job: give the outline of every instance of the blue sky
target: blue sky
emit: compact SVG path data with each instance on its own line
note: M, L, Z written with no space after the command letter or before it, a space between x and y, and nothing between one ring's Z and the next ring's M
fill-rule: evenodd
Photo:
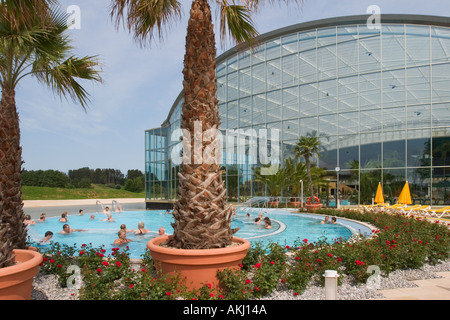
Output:
M17 105L21 123L21 142L23 149L24 168L28 170L53 169L65 172L82 167L119 169L125 174L128 169L138 169L144 171L145 164L144 143L144 130L159 127L166 118L169 110L182 88L182 69L187 21L191 1L180 0L184 6L182 19L170 27L163 41L155 41L149 46L141 48L127 31L122 29L117 30L109 17L110 0L59 0L63 9L76 4L81 10L81 29L69 30L77 56L97 55L102 65L104 84L84 84L92 99L86 112L78 105L60 98L31 77L24 80L16 91ZM338 1L306 0L301 10L283 5L268 5L254 17L259 32L263 33L298 23L331 17L364 14L370 5L376 5L385 13L437 15L450 17L450 5L447 0L422 1L418 0L342 0ZM231 44L223 48L217 40L217 55L229 49Z

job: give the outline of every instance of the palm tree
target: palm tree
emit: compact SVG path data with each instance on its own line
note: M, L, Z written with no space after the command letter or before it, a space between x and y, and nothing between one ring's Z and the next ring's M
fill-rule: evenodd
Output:
M22 79L30 75L35 77L40 82L52 88L54 92L62 97L69 97L78 102L85 108L88 101L88 94L77 79L101 81L97 68L98 64L93 56L80 58L71 55L71 48L67 34L67 15L62 13L53 6L54 1L29 0L17 1L1 1L0 6L0 83L2 91L0 107L0 240L0 268L11 265L14 260L13 249L24 249L26 245L26 230L23 223L24 219L21 184L22 149L20 145L20 133L19 118L15 98L15 90Z
M169 245L173 247L186 249L219 248L231 245L233 234L230 224L232 211L227 204L227 192L220 168L220 163L209 163L195 164L193 152L190 163L183 162L179 176L178 200L174 206L173 214L175 222L173 223L174 233ZM194 145L194 123L200 120L202 132L218 129L220 122L218 110L216 75L216 57L215 38L210 7L208 0L193 0L188 21L183 75L184 101L182 109L181 129L187 129L192 139L184 139L183 143ZM143 45L152 40L155 34L161 37L165 26L173 19L181 17L181 3L177 0L113 0L111 16L116 19L117 25L126 20L126 26L134 35L135 39ZM242 1L242 5L235 1L218 0L218 15L220 19L220 33L223 40L227 34L239 44L249 43L255 45L258 34L253 23L251 13L259 9L262 1L254 0ZM209 149L214 142L209 139L202 139L202 152ZM298 3L297 0L286 1Z
M319 152L321 144L317 135L307 135L307 136L303 136L299 138L294 149L296 160L300 157L304 157L305 161L306 170L307 170L309 190L310 191L311 199L313 199L313 185L311 169L311 158L316 155L320 158L320 154Z

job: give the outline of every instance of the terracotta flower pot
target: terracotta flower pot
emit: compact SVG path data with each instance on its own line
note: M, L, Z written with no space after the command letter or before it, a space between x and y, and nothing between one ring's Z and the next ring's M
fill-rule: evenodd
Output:
M36 251L26 250L14 250L16 265L4 268L0 268L0 300L31 300L32 286L34 277L39 270L39 266L43 259L42 255Z
M313 212L321 208L322 208L322 204L318 203L320 204L307 204L306 206L307 212Z
M165 274L172 274L179 272L182 277L186 277L186 285L188 290L195 290L200 288L205 284L211 284L213 288L217 288L219 284L219 280L217 277L217 271L229 268L238 269L250 246L250 242L241 238L233 237L233 243L238 244L226 248L212 249L178 249L159 246L160 243L168 240L169 236L161 236L150 240L147 244L151 257L154 259L157 270L161 270Z

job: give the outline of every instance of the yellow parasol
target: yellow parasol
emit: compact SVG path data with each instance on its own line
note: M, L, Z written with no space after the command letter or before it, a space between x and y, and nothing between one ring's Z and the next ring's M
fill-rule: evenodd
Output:
M381 183L379 183L376 194L374 202L378 204L380 204L384 203L384 199L382 190Z
M401 204L408 204L406 205L412 204L411 196L408 182L407 180L402 190L398 199L398 203Z

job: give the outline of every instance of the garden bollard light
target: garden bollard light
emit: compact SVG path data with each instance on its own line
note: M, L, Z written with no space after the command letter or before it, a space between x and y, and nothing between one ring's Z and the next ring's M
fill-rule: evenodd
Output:
M328 300L337 300L337 279L339 276L336 270L325 270L325 274L323 275L325 278L325 299Z

